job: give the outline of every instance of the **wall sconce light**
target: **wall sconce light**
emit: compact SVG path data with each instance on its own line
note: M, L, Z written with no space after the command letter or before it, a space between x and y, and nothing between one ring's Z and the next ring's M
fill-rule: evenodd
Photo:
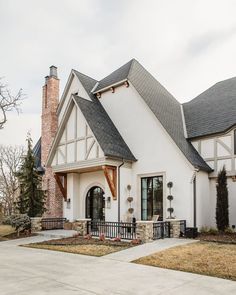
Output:
M111 208L111 198L109 195L106 200L108 210L109 209Z
M69 197L66 202L66 208L69 209L71 208L71 199Z

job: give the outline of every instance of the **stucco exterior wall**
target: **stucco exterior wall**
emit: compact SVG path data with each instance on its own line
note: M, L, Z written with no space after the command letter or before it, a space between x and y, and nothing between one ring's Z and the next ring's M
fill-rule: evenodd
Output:
M164 129L160 123L133 87L131 84L129 88L124 87L120 87L116 89L115 93L107 92L102 94L101 102L131 150L138 161L132 164L132 172L131 177L132 193L135 200L134 203L135 210L134 215L137 219L141 219L141 203L140 180L141 177L153 175L163 175L164 179L164 196L163 196L165 208L169 206L166 199L168 193L166 185L171 180L174 184L172 191L174 198L172 205L175 210L174 215L178 218L187 219L188 224L192 226L192 193L193 193L191 180L194 169L186 159L173 141ZM123 182L121 189L122 198L125 199L125 185ZM164 216L165 217L169 216L165 209Z
M214 226L214 222L213 217L214 209L212 209L210 194L210 184L208 176L208 173L200 171L196 173L196 224L199 229L204 226Z

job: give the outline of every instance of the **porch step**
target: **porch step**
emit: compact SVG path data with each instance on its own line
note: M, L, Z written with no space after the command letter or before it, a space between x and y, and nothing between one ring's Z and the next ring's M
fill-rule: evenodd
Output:
M76 233L77 235L77 231L73 230L65 230L61 229L63 230L49 230L41 231L36 233L37 235L46 237L47 238L64 238L73 237Z

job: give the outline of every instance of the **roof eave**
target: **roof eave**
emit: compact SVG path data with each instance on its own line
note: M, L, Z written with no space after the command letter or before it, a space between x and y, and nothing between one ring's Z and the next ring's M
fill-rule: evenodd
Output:
M94 94L95 94L107 91L108 90L112 87L119 86L121 85L128 80L127 78L122 80L121 80L115 83L111 84L110 85L100 89L99 88L97 91L95 87L95 91L90 91ZM99 82L97 86L98 88L99 84Z

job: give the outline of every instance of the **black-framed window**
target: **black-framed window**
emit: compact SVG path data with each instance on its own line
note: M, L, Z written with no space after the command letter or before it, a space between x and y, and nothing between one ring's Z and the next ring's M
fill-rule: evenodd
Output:
M141 219L144 220L152 220L153 216L155 215L159 215L159 220L163 220L163 176L155 176L153 177L149 177L141 178Z

